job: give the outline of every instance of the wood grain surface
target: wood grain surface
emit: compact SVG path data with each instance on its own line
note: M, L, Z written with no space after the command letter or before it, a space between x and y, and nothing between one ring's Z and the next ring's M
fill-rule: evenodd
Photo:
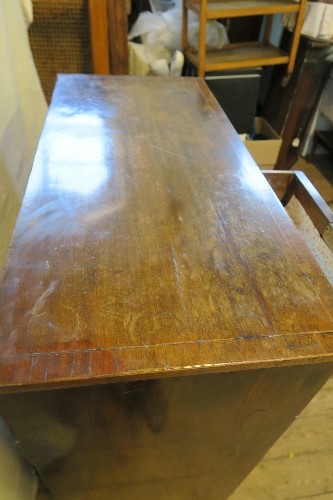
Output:
M197 79L144 78L76 75L59 77L19 217L0 288L0 383L3 391L25 388L74 385L102 382L308 363L333 360L333 292L275 195L203 82Z
M221 500L227 498L320 388L333 369L330 363L318 364L170 378L64 389L10 394L0 396L0 411L13 430L20 447L42 479L50 494L47 498L58 500L170 500ZM255 493L246 498L257 498Z

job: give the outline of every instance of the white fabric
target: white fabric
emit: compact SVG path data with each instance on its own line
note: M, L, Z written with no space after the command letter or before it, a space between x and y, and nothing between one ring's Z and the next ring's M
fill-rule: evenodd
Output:
M324 2L314 2L308 1L307 6L306 13L302 28L302 35L321 40L328 40L333 38L333 4ZM295 14L283 14L283 25L287 28L291 30L294 28L295 20Z
M0 0L0 73L1 77L0 92L0 271L3 264L20 204L22 199L38 139L45 117L47 108L34 65L28 41L27 26L32 21L32 5L30 0L4 0ZM0 498L14 500L32 500L36 498L37 480L32 468L23 459L18 451L14 440L0 419Z
M0 94L0 270L1 270L10 240L13 227L26 185L39 136L46 116L47 106L40 84L30 49L24 8L29 12L29 3L25 0L23 5L20 0L0 0L0 73L1 77Z
M9 433L2 420L0 418L0 498L10 500L34 500L36 497L38 483L35 475L31 468L24 460L13 438Z
M141 44L132 42L128 42L128 50L129 58L128 56L129 66L129 74L139 76L145 76L150 74L150 70L145 53L144 46Z
M33 8L32 1L30 0L21 0L21 3L23 11L24 17L28 26L32 23L33 19Z

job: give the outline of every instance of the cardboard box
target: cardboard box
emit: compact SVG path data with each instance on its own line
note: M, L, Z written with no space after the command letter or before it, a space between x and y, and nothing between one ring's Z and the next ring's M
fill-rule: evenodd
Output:
M259 117L255 117L255 130L256 134L261 134L268 139L260 139L256 140L246 139L245 144L247 148L257 163L262 168L273 168L277 160L282 142L282 138L277 134L267 121Z

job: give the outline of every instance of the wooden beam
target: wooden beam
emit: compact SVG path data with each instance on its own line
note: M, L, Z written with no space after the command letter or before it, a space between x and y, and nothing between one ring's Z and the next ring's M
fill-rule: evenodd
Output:
M128 33L128 4L123 0L107 0L107 7L109 30L110 63L110 73L117 75L124 75L128 74L128 41L127 37Z
M109 74L110 72L109 49L107 5L107 0L88 0L90 35L93 66L93 73L98 74Z

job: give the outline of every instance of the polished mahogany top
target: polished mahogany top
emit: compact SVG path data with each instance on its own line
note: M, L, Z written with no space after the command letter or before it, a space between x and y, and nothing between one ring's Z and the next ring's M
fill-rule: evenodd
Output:
M333 292L278 200L203 81L194 78L124 77L77 75L61 75L58 81L19 216L0 289L0 383L3 391L23 387L61 386L211 371L223 371L333 360Z

